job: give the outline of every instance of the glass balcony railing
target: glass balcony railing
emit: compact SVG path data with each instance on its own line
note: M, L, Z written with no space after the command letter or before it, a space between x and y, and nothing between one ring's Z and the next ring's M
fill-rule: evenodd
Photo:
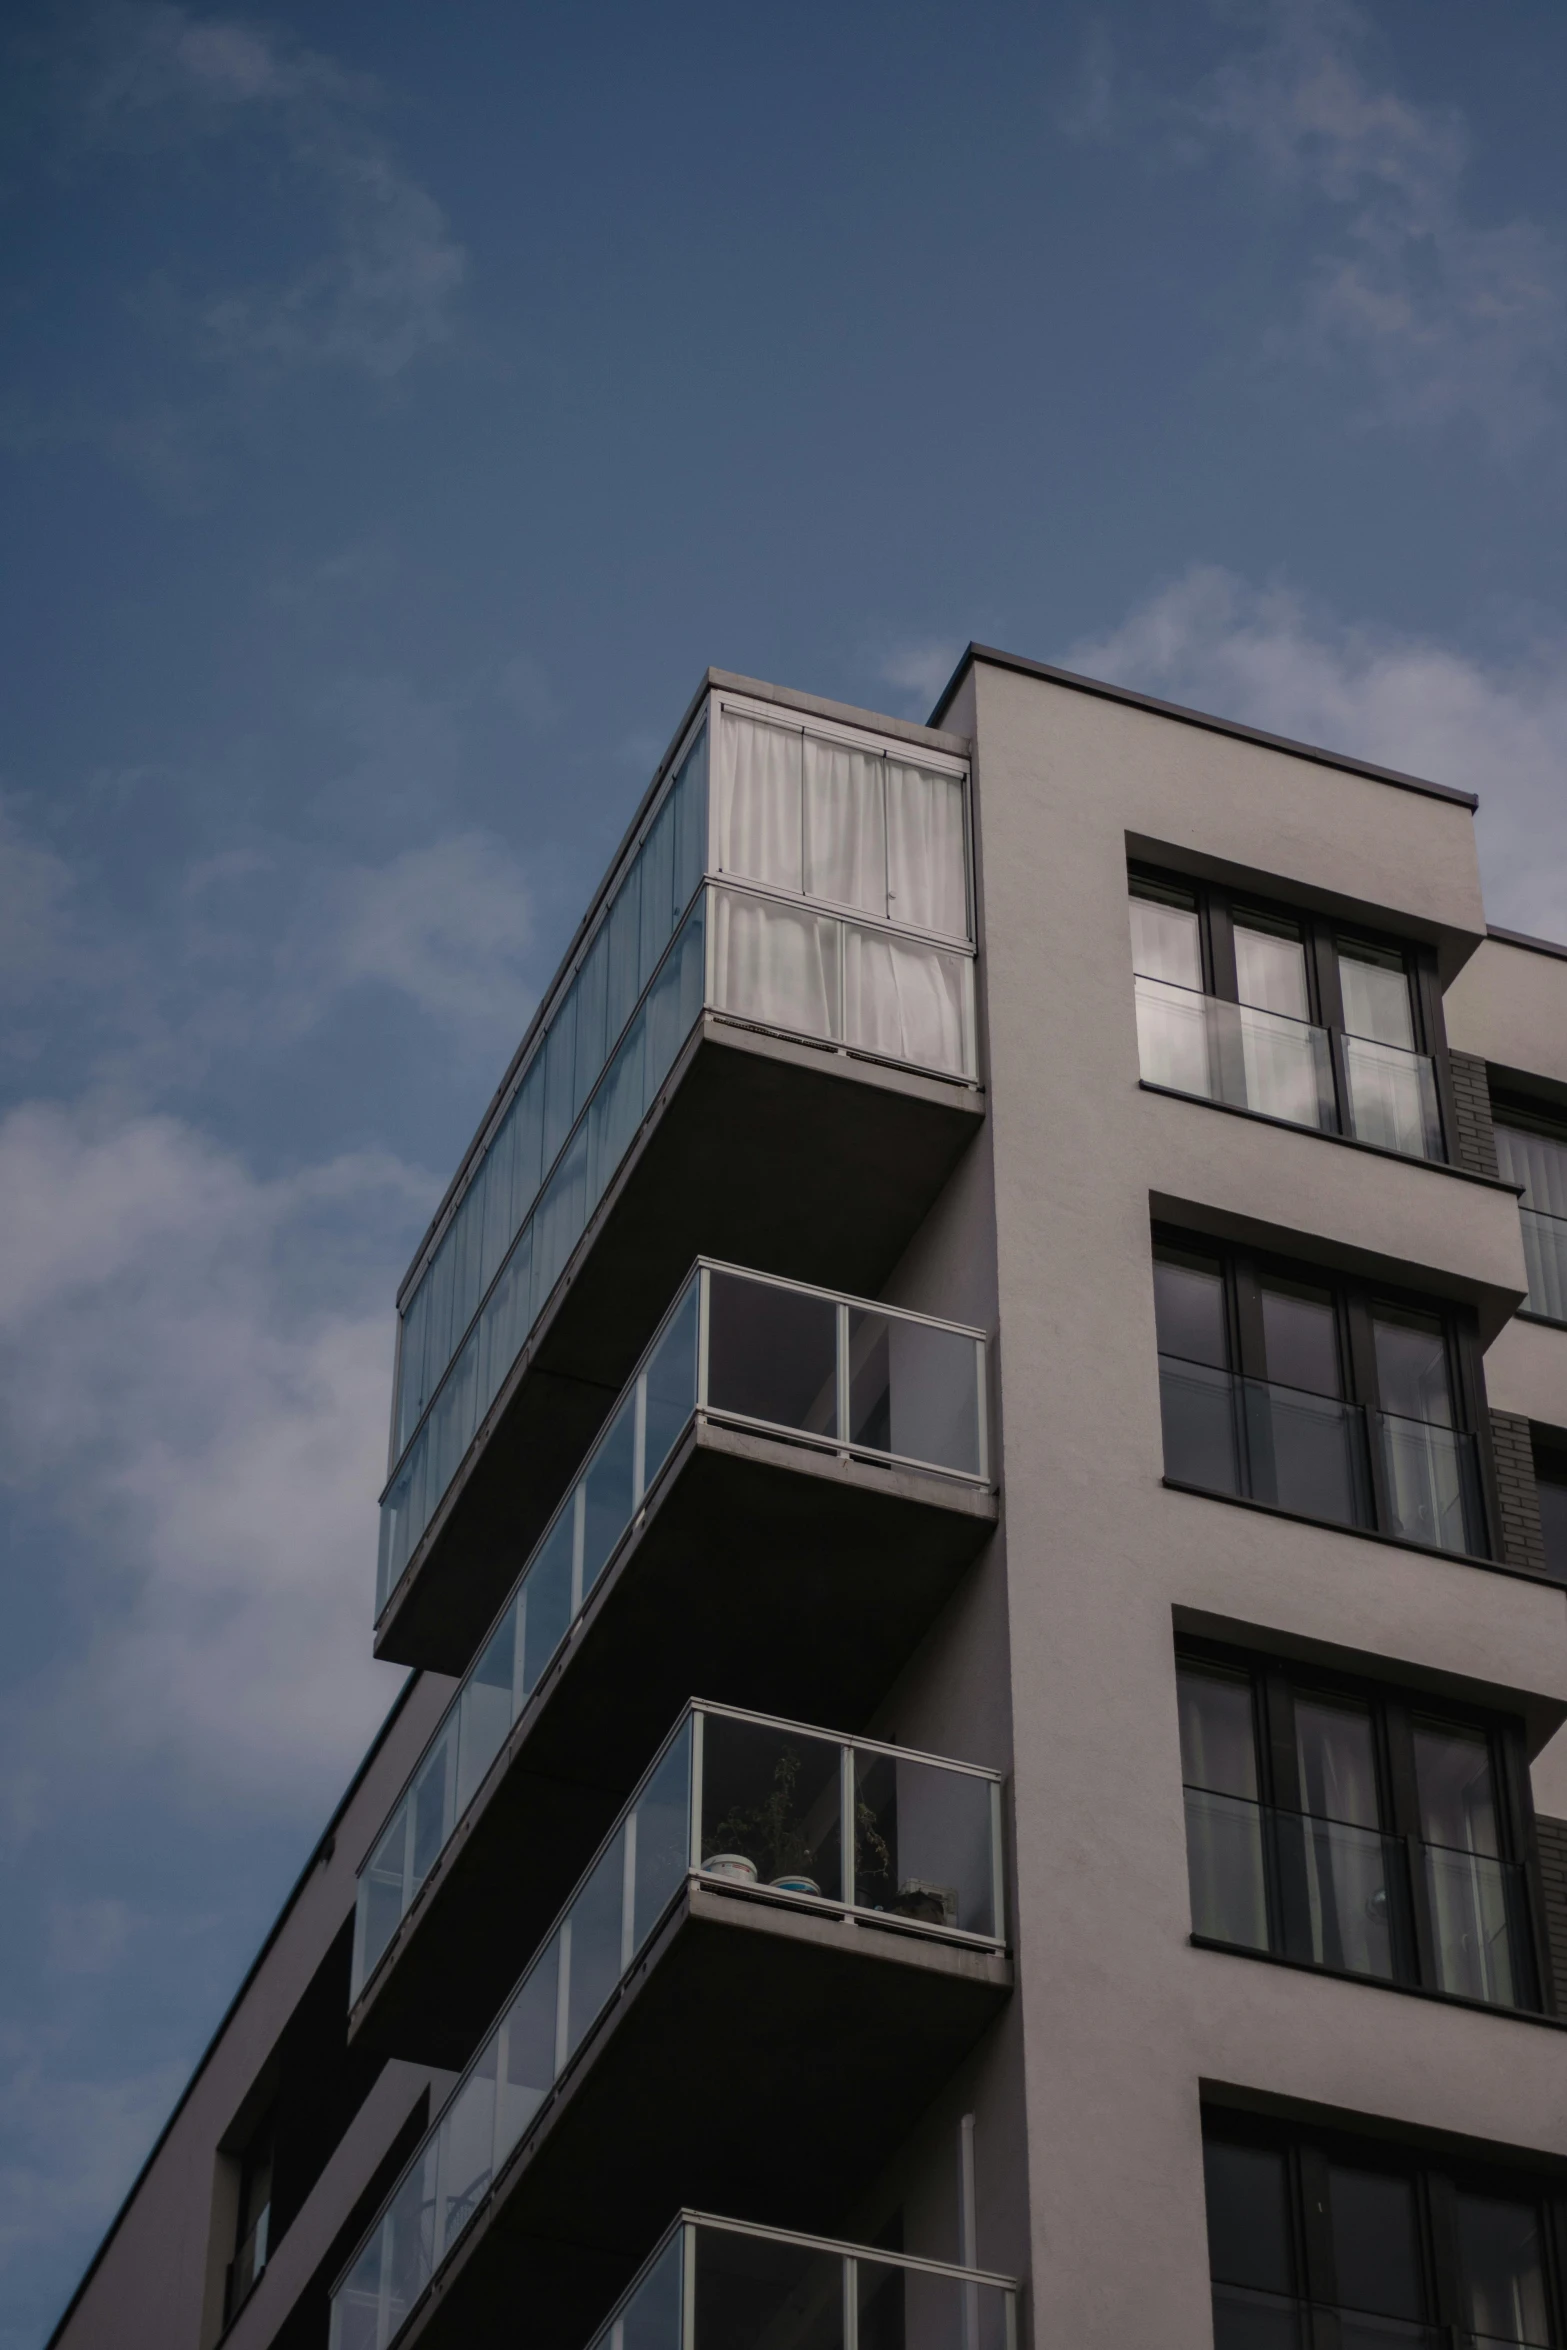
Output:
M1531 2009L1526 1885L1523 1867L1492 1855L1404 1840L1373 1827L1278 1809L1247 1798L1189 1786L1184 1791L1193 1933L1242 1949L1264 1951L1334 1971L1414 1984L1423 1980L1415 1928L1411 1868L1417 1870L1429 1926L1429 1987L1498 2007Z
M902 1462L982 1485L989 1476L983 1335L963 1327L702 1261L687 1280L514 1588L359 1875L352 1995L356 1998L449 1841L458 1822L687 1426L697 1417L785 1435L794 1442L884 1464Z
M925 2350L1017 2350L1016 2286L1005 2278L916 2258L693 2214L681 2214L591 2344L590 2350L851 2350L888 2350L906 2344Z
M1567 1324L1567 1218L1521 1206L1520 1212L1527 1282L1523 1311L1550 1320Z
M1342 1037L1346 1099L1341 1120L1336 1093L1331 1035L1326 1030L1288 1016L1223 1000L1138 973L1135 981L1141 1076L1145 1082L1324 1132L1340 1131L1403 1155L1440 1160L1444 1154L1434 1066L1429 1056L1352 1035Z
M1003 1939L1000 1783L995 1774L868 1741L846 1739L726 1708L693 1702L665 1743L348 2267L333 2296L331 2350L384 2350L490 2190L492 2183L678 1892L692 1877L744 1897L873 1919L896 1931L964 1937L998 1947Z
M1483 1524L1476 1439L1469 1432L1365 1409L1359 1405L1166 1355L1159 1356L1166 1475L1206 1491L1243 1496L1329 1523L1372 1529L1378 1521L1368 1448L1368 1431L1378 1446L1383 1486L1384 1531L1433 1548L1464 1555L1481 1554Z
M1327 1031L1289 1017L1208 996L1140 974L1135 981L1141 1072L1145 1082L1325 1131L1336 1130L1337 1118L1330 1042Z
M1490 2350L1479 2338L1465 2333L1456 2336L1446 2327L1309 2301L1265 2291L1215 2283L1213 2290L1214 2350L1315 2350L1316 2344L1330 2340L1338 2350L1472 2350ZM1518 2343L1509 2350L1530 2350L1530 2346Z
M907 756L866 739L851 743L720 704L710 791L708 721L701 724L545 1019L442 1236L401 1310L390 1480L385 1496L376 1603L378 1616L704 1007L751 1025L972 1082L977 1072L965 776L961 763Z

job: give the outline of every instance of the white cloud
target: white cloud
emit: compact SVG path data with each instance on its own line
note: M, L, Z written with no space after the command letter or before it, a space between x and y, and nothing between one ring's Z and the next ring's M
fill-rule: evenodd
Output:
M1526 218L1486 225L1473 216L1464 191L1470 136L1458 112L1415 104L1375 82L1359 61L1371 22L1345 0L1263 0L1244 11L1261 35L1223 63L1189 114L1208 143L1216 138L1246 151L1276 187L1332 207L1338 227L1311 269L1290 346L1324 360L1351 356L1369 370L1381 419L1403 425L1434 426L1468 418L1498 450L1519 448L1560 417L1567 338L1567 251L1560 237Z
M339 984L373 980L400 989L430 1016L442 1021L477 1045L516 1041L535 1000L522 968L532 939L528 897L520 867L502 842L483 832L469 832L404 852L383 865L355 867L332 881L328 950L331 975Z
M24 1829L89 1777L134 1761L175 1762L194 1801L264 1786L269 1803L322 1795L358 1752L397 1684L368 1654L378 1489L384 1470L392 1333L391 1288L407 1238L438 1186L388 1157L364 1153L267 1181L173 1118L108 1119L35 1102L0 1122L0 1185L9 1211L0 1232L0 1477L62 1528L88 1644L19 1690L0 1714L14 1827Z
M126 150L197 140L234 140L244 128L267 140L283 191L314 209L319 251L288 278L188 300L160 281L142 301L153 313L192 324L200 356L254 376L303 367L346 367L385 382L451 340L468 259L435 200L404 170L370 119L377 97L373 85L269 29L234 19L199 19L179 7L122 3L99 10L92 23L92 62L77 121L89 144ZM164 416L143 458L164 466L185 462L184 431Z
M1490 919L1501 925L1567 941L1567 634L1529 644L1509 659L1483 659L1431 641L1333 620L1282 587L1259 589L1215 568L1197 567L1147 601L1109 636L1075 645L1066 658L1076 668L1265 728L1479 793L1478 841Z
M880 657L876 669L880 677L919 705L921 717L931 706L954 672L964 646L957 638L921 638L893 646Z

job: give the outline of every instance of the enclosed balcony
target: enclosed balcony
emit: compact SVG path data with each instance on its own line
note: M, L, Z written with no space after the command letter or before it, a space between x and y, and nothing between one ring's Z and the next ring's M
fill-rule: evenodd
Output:
M723 691L704 696L484 1125L400 1301L398 1373L377 1585L378 1653L460 1671L497 1595L646 1339L674 1282L700 1247L776 1272L873 1290L886 1278L981 1119L966 764L930 739L907 743ZM435 1553L448 1580L480 1592L474 1608L429 1598Z
M698 1702L685 1710L519 1981L333 2292L333 2350L379 2350L406 2338L475 2345L510 2338L525 2307L531 2341L580 2340L633 2267L671 2201L725 2199L742 2214L769 2212L800 2226L831 2224L891 2153L1006 1998L999 1783L994 1773Z
M440 2050L434 2061L462 2062L504 1988L508 1954L541 1930L579 1861L634 1781L649 1746L695 1682L738 1702L855 1725L865 1721L993 1528L983 1335L972 1329L702 1262L691 1273L515 1584L359 1878L353 2027L400 2054Z

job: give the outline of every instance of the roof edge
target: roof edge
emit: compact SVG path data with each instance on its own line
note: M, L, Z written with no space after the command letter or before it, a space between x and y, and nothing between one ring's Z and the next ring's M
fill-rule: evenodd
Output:
M936 728L970 667L981 662L1311 761L1475 811L1480 804L1477 795L1452 787L1159 698L1053 665L971 641L933 708L928 724Z
M307 1884L334 1841L336 1830L422 1675L416 1667L408 1673L290 1889L248 1969L202 2051L176 2101L103 2234L42 2349L54 2350L90 2285L175 2126Z
M1567 943L1558 942L1488 924L1486 934L1489 939L1526 951L1557 959L1567 960Z

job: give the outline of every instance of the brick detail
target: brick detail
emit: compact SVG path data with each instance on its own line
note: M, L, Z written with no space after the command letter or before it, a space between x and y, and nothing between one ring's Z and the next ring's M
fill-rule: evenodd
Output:
M1544 1576L1548 1572L1539 1507L1530 1424L1526 1417L1493 1409L1490 1413L1497 1483L1501 1512L1501 1554L1505 1564Z
M1470 1172L1495 1177L1499 1174L1486 1063L1481 1057L1451 1051L1448 1056L1454 1102L1456 1131L1452 1139L1454 1163Z
M1536 1814L1535 1823L1541 1888L1543 1897L1545 1938L1555 1995L1555 2013L1567 2017L1567 1822Z

